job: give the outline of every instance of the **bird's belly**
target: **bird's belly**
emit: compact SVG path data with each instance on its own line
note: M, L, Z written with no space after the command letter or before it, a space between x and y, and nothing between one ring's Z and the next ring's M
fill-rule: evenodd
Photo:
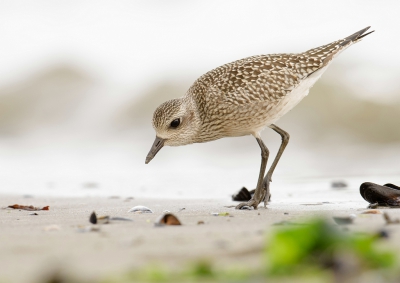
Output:
M253 109L246 114L251 114L246 121L248 123L241 123L241 127L232 127L229 136L239 136L259 133L266 127L274 123L298 104L304 97L308 95L310 89L320 77L327 67L325 67L311 75L303 81L294 89L280 101L272 102L266 102L257 104L252 107Z
M272 108L270 110L271 113L270 118L266 123L265 126L267 126L275 122L292 109L306 96L308 95L310 89L321 76L326 69L326 66L313 74L309 77L304 80L294 89L280 101Z

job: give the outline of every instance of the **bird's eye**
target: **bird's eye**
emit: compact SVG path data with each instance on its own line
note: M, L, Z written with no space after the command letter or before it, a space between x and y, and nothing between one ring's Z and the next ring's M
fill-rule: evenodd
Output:
M178 118L174 120L173 120L170 125L172 128L177 128L180 124L180 119Z

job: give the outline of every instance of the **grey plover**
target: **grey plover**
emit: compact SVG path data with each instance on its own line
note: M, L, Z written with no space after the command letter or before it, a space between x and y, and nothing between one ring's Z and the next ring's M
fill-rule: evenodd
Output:
M354 43L359 41L371 32L364 34L369 28L369 26L347 37L302 53L284 54L274 54L253 56L229 63L212 70L198 78L183 97L167 101L159 106L154 113L152 123L156 133L156 138L152 147L146 158L145 164L149 163L164 145L175 146L206 142L226 137L235 137L249 135L254 135L261 149L261 165L255 193L250 201L240 204L235 208L242 209L252 207L256 208L264 199L264 206L268 203L270 194L269 186L273 172L289 140L289 134L274 124L281 117L295 106L308 94L310 89L328 67L334 57ZM261 139L260 133L265 127L269 127L280 135L282 140L279 150L268 172L264 178L269 151Z

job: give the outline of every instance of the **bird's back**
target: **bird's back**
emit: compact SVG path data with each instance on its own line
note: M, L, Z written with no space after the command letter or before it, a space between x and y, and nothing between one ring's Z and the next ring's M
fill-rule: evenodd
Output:
M318 70L324 70L334 57L352 44L358 41L367 34L363 35L368 27L345 38L301 53L291 54L275 54L254 56L235 61L224 65L210 71L197 79L188 91L186 95L196 103L200 115L205 123L224 117L242 115L242 120L250 120L246 115L257 115L256 111L269 111L286 99L300 88L307 88L305 96L309 89L322 73ZM260 113L260 119L267 119L268 115ZM310 80L315 74L319 74L316 79ZM220 130L225 128L221 124L217 125ZM244 128L248 125L243 123ZM301 94L298 99L302 99Z
M223 65L208 72L202 76L193 84L188 93L201 99L201 96L211 93L219 96L219 101L238 105L260 101L272 101L281 98L289 93L303 80L318 70L328 65L335 55L336 55L352 44L358 41L368 34L362 35L370 27L368 27L352 35L345 38L307 51L302 53L288 54L274 54L253 56L239 60Z

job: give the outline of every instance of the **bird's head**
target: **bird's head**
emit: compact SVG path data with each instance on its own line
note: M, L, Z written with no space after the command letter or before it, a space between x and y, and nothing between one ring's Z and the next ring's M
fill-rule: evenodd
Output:
M164 145L173 146L179 146L193 143L198 131L198 118L190 103L182 98L167 101L160 105L154 112L152 123L156 133L156 138L151 149L146 158L146 164L150 162L158 152Z

